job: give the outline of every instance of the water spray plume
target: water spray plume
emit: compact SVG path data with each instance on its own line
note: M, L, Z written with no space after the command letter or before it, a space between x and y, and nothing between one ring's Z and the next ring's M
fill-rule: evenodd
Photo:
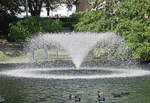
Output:
M31 49L31 51L35 51L40 49L44 49L48 50L49 48L53 48L54 46L58 49L64 49L68 55L72 60L76 68L79 69L86 56L88 55L89 51L93 49L99 42L100 46L99 48L105 48L104 45L107 45L107 49L109 49L107 54L112 54L109 52L112 52L111 48L116 48L114 47L117 43L119 45L115 46L118 48L121 43L119 42L121 41L120 37L115 35L115 34L110 32L104 33L79 33L81 32L77 33L71 32L73 33L69 33L65 34L64 33L52 34L46 33L48 34L42 34L32 39L29 46Z
M115 68L111 67L88 67L84 65L84 68L80 68L82 67L82 62L85 60L89 60L89 57L85 58L89 53L89 51L92 55L92 51L96 50L96 53L100 54L102 62L108 60L123 60L125 57L125 60L130 59L127 58L129 53L126 51L128 51L128 47L125 42L125 40L121 37L113 33L107 32L109 33L70 33L66 34L60 33L56 34L56 33L52 34L46 33L48 34L40 34L32 39L27 46L28 51L33 55L33 59L36 58L36 54L45 53L48 58L48 53L57 53L49 50L64 50L68 55L72 61L74 63L75 67L64 67L63 68L64 64L68 65L68 61L66 64L66 62L58 65L60 65L60 67L59 68L55 67L55 63L53 68L53 66L50 67L52 68L46 68L44 67L45 63L41 68L33 68L29 67L28 69L24 68L12 69L8 70L0 71L0 75L4 75L16 77L31 78L55 79L85 79L110 78L131 77L150 75L150 71L137 68L138 69L128 69L128 67L123 69L122 66L117 69L115 66ZM52 66L54 62L52 60L52 64L48 63L51 64ZM93 64L93 66L98 66L95 64ZM76 68L78 70L72 70ZM88 62L91 63L91 61ZM48 59L47 57L46 60ZM30 60L29 63L31 62Z

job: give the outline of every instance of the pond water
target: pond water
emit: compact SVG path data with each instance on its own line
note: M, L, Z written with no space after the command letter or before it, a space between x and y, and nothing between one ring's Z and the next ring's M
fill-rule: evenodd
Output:
M99 75L99 76L103 74L110 75L115 71L95 70L88 70L86 71L85 69L81 70L65 70L61 69L63 70L56 70L44 72L45 71L39 71L32 73L35 74L40 74L43 76L41 77L37 77L33 78L28 75L30 77L24 77L23 74L18 77L14 74L18 72L13 72L13 75L1 75L0 78L0 95L5 98L6 101L3 103L75 103L74 98L70 101L69 96L70 93L74 95L79 95L81 99L80 103L103 103L97 101L97 91L102 91L106 100L106 103L149 103L150 101L150 75L146 75L134 76L125 77L97 78L89 78L91 79L81 78L76 78L77 75L78 74L82 77L82 75L88 77L93 74L94 75L100 74ZM64 75L75 77L75 78L66 78L62 79L58 78L43 78L43 77L48 75L52 75L52 73L56 77L58 77L63 74ZM112 93L118 94L122 92L129 92L130 94L131 95L126 95L119 97L113 97ZM5 71L6 70L13 71L17 69L12 68L8 68L8 66L5 67L1 68L1 72ZM137 66L141 69L148 70L147 72L149 72L149 65L145 65L143 66ZM114 67L117 68L122 68L127 69L124 67ZM109 68L107 67L102 67L105 68ZM120 72L121 71L117 72L119 74ZM20 69L18 70L22 70L24 69ZM30 74L30 72L27 73Z

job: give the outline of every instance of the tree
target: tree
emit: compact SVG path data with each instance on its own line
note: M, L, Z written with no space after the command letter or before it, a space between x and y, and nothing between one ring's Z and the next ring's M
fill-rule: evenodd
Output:
M75 26L75 28L79 31L105 32L110 31L115 32L125 38L132 51L131 56L132 54L132 59L138 59L143 62L149 62L150 60L150 11L150 1L148 0L96 0L93 4L91 8L88 12L83 12L78 14L80 18L78 23ZM100 4L103 3L103 5Z
M22 11L21 10L19 7L19 5L20 5L18 1L14 0L0 0L0 36L4 36L7 37L8 35L7 36L9 29L8 31L9 27L9 23L15 20L17 19L14 17L14 16Z
M64 3L62 4L67 4L68 9L70 10L73 4L74 4L74 0L28 0L28 2L29 12L30 12L32 16L40 16L41 10L43 3L47 4L46 5L47 14L49 17L49 13L51 9L52 10L56 8L61 4Z
M30 12L32 16L40 16L42 4L43 4L43 0L28 0L28 2L29 12Z
M51 9L51 11L59 6L56 1L57 0L45 0L44 3L46 4L47 16L49 16L50 11Z
M13 1L15 0L0 0L0 14L1 16L6 14L13 15L14 15L21 12L21 9L19 7L20 3L19 5L19 2L15 1L17 0Z
M116 27L115 30L117 32L125 37L129 44L132 49L132 54L133 58L138 59L139 59L142 61L150 61L150 12L149 14L150 8L150 1L148 0L134 0L128 1L126 0L118 5L114 8L116 17L119 17L118 22Z

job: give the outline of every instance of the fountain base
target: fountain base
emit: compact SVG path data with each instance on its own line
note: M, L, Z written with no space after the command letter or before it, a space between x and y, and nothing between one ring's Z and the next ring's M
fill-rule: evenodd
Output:
M79 70L80 68L80 66L76 66L76 69Z
M137 77L141 76L150 75L150 71L146 70L142 70L138 68L134 69L121 68L103 67L100 67L96 68L80 68L80 70L75 70L75 68L27 68L21 69L5 70L0 72L0 75L4 75L14 77L30 78L53 79L97 79L114 78L118 78L133 77Z

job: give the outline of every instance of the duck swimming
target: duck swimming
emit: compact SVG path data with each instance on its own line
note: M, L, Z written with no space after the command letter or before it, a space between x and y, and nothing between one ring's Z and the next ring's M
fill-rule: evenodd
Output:
M0 103L4 102L6 100L0 96Z
M75 95L75 102L80 102L81 100L81 98L77 95Z
M130 92L121 92L120 94L112 93L110 93L114 96L112 97L120 97L130 95Z
M97 91L97 93L98 99L97 97L98 101L105 101L105 98L103 96L103 92Z
M113 96L114 97L121 97L121 94L111 93Z

